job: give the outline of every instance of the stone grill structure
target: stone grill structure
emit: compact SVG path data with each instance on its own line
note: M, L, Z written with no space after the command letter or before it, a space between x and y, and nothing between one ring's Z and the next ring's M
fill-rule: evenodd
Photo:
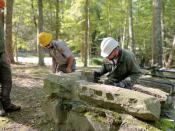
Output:
M148 88L144 86L138 85L134 85L134 90L130 90L112 86L102 84L92 83L92 77L90 72L77 71L69 74L49 75L47 79L44 80L44 90L46 94L46 98L45 102L42 107L45 112L47 117L50 121L54 123L55 127L54 126L55 131L119 131L156 131L160 129L156 123L160 123L162 119L161 116L161 112L163 108L167 108L172 102L169 98L169 94L165 92L158 89ZM169 130L173 130L174 121L167 120L173 127L164 127Z

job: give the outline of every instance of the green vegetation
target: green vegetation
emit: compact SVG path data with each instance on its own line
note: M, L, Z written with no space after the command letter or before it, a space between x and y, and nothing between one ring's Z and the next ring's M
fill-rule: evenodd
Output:
M92 65L102 65L103 63L103 59L101 58L92 58Z
M175 125L173 120L165 118L164 118L160 119L160 120L155 122L155 126L160 129L164 131L172 130L173 131L175 130Z
M119 40L122 47L126 48L131 49L131 45L129 35L129 0L90 0L89 3L89 40L89 54L91 63L96 65L100 65L102 61L98 58L100 55L100 43L104 37L111 36ZM71 2L68 0L62 0L57 3L53 0L43 0L43 6L44 30L53 34L55 39L57 26L59 25L59 34L58 38L63 40L67 42L69 46L75 54L80 54L81 59L85 58L83 54L88 47L84 47L85 39L85 25L86 21L85 16L85 0L71 0ZM37 51L37 30L36 25L38 21L38 15L37 11L38 9L38 5L37 0L15 0L13 8L14 8L13 19L13 40L19 50L24 49L28 51ZM132 3L133 32L134 36L136 55L138 59L144 63L149 63L152 58L152 35L153 19L152 0L133 0ZM164 28L163 47L163 54L166 61L169 57L172 46L173 39L175 32L174 28L175 24L175 5L175 0L163 0L163 15L162 19ZM59 22L57 24L56 7L57 4L59 4L58 14Z

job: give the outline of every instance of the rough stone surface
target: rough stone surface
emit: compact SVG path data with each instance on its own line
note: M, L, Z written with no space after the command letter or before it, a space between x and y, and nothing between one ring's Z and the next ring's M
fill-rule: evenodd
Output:
M122 118L122 123L118 131L161 131L160 129L156 128L155 127L151 125L141 121L135 118L130 115L123 115Z
M149 120L158 122L160 115L161 106L160 101L166 101L167 98L166 93L161 92L156 89L149 89L142 87L136 89L143 89L148 92L152 92L153 96L136 91L106 85L102 84L97 84L89 82L92 78L90 73L92 72L84 73L82 71L66 74L51 75L46 79L44 81L44 90L46 94L46 99L44 104L43 102L43 109L46 113L49 120L54 122L55 126L55 131L114 131L118 130L123 131L155 131L160 130L153 126L143 121L145 120ZM166 128L162 127L162 129L170 129ZM161 95L161 100L159 99Z
M174 94L175 92L175 82L173 82L170 80L165 79L161 78L157 78L148 76L144 76L138 80L138 83L144 86L150 86L156 88L157 88L170 94Z
M111 86L100 84L102 85L88 82L84 82L82 81L80 85L79 95L82 100L88 101L91 103L95 104L104 108L111 109L119 111L124 111L136 117L146 120L158 120L160 116L160 103L158 99L149 95L144 94L139 92L125 89Z
M58 99L53 99L55 100L48 100L44 103L42 107L45 113L46 113L49 120L53 120L55 122L55 126L58 127L62 124L65 123L67 115L67 111L63 110L63 106L62 102L63 104L62 100Z
M168 100L168 96L169 94L159 89L152 88L148 86L138 85L140 84L136 84L133 86L133 90L147 94L155 97L159 99L159 101L163 103L167 101Z
M98 108L92 107L77 107L73 109L75 110L70 111L68 115L66 124L64 128L61 130L70 131L68 130L79 131L114 131L118 130L121 124L122 123L121 118L119 114L111 111ZM82 108L85 110L80 110L76 108Z
M44 80L44 88L43 88L45 92L50 99L58 98L65 99L71 99L73 97L74 93L72 91L74 90L72 89L76 87L76 80L82 79L81 78L81 72L78 72L74 73L66 74L64 73L60 75L49 75L49 77L48 78Z

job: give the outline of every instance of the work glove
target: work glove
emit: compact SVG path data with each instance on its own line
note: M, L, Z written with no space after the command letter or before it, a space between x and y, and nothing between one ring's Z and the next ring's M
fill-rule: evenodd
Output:
M120 81L122 82L114 83L114 87L115 86L127 89L132 89L132 85L133 86L130 82L124 81Z
M123 82L114 82L113 80L109 79L108 79L103 82L105 83L103 84L110 85L118 87L125 88L126 86L127 85Z
M100 76L98 72L96 71L94 71L93 74L93 82L98 83L99 79L100 81Z
M126 88L126 84L123 82L117 82L119 83L114 83L114 87L115 86L123 88Z

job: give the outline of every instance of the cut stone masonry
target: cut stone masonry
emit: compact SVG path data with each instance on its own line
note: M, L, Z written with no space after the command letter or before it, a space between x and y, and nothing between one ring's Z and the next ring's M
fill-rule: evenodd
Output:
M168 93L162 91L158 89L146 88L140 85L135 85L133 90L123 89L123 88L89 82L92 80L91 72L80 72L76 72L68 74L61 74L57 75L53 74L44 80L44 90L47 96L44 104L43 105L43 109L46 113L48 119L53 121L55 124L55 130L62 131L103 131L130 130L132 129L140 131L143 130L159 130L159 129L143 121L159 121L161 112L161 107L167 103L168 99Z

